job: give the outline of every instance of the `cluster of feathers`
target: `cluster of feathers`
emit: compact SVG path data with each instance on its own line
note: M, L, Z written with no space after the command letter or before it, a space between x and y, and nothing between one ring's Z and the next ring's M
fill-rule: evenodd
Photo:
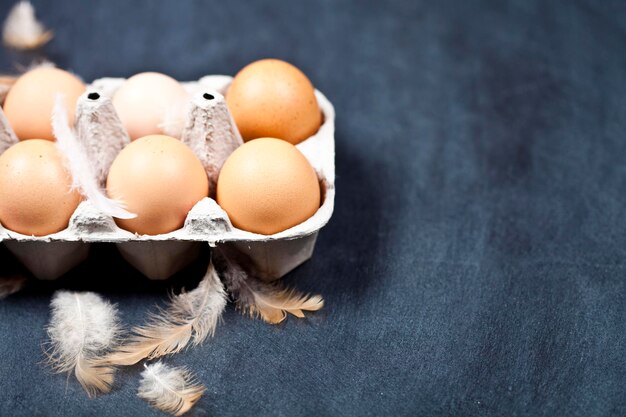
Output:
M146 324L132 328L129 335L124 333L116 306L94 293L59 291L54 295L51 304L52 315L47 331L49 340L44 349L50 366L57 372L72 373L90 397L107 392L112 388L116 367L133 365L145 360L152 360L180 352L190 346L197 346L213 335L228 300L228 294L239 310L273 324L282 322L288 313L300 318L304 317L304 311L315 311L323 307L323 299L318 295L310 296L273 284L266 283L255 274L253 265L242 253L224 247L216 248L203 278L195 289L172 296L166 306L157 309L149 315ZM181 415L190 409L201 397L205 389L188 369L174 367L158 362L151 364L145 364L138 395L160 410L175 415Z

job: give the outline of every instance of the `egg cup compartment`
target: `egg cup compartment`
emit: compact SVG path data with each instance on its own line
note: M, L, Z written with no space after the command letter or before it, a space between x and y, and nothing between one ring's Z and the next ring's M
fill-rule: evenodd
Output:
M188 214L181 229L162 235L138 235L119 228L112 217L104 213L97 201L88 199L79 205L65 230L51 235L40 237L22 235L0 227L0 238L11 252L39 279L53 279L68 271L87 257L90 242L110 242L115 244L123 258L150 279L165 279L181 269L196 258L206 243L213 247L219 244L233 245L249 256L264 277L269 280L278 279L311 257L319 229L325 225L332 215L334 204L334 108L321 92L315 90L316 96L324 117L322 126L314 135L297 145L318 174L322 191L322 204L316 213L304 222L289 229L272 235L261 235L234 228L226 214L212 198L205 198L198 202ZM222 95L233 78L227 76L211 75L194 82L182 83L192 96L185 123L178 137L191 148L205 166L213 191L222 162L242 142ZM93 82L77 103L74 131L93 165L93 172L100 187L104 185L109 167L119 151L130 141L114 109L110 99L124 79L104 78ZM18 140L0 110L0 153Z
M7 240L4 243L8 250L37 278L43 280L54 280L67 272L79 264L87 258L90 247L89 243L77 241L25 241Z
M201 242L180 240L150 241L134 241L129 241L116 243L117 248L123 258L130 264L150 279L157 280L161 280L166 279L186 266L199 256L202 248L205 244Z

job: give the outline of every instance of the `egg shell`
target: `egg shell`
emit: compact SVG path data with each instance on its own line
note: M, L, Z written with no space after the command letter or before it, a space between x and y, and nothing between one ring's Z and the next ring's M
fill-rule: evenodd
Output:
M51 120L54 103L57 94L63 94L69 121L73 123L77 98L85 91L85 86L79 78L68 72L54 67L39 67L27 72L20 77L10 89L5 99L3 110L9 123L20 140L38 138L53 141L54 137L51 124Z
M112 163L107 180L107 193L111 198L121 201L127 210L138 215L133 219L116 219L118 227L140 234L154 235L167 233L181 228L188 213L195 204L203 198L208 196L208 178L202 164L195 155L185 144L174 138L162 135L150 135L133 141L123 149Z
M63 162L63 158L53 142L41 139L33 139L20 142L7 149L0 157L0 221L6 228L25 235L43 236L61 231L67 227L71 216L81 201L81 195L75 190L71 190L72 179Z
M316 173L302 153L293 145L282 140L274 138L261 138L246 143L233 152L223 165L218 181L217 190L217 202L227 213L234 226L247 231L267 235L273 234L290 228L306 220L316 212L320 205L320 187Z
M113 104L119 117L132 140L145 136L165 133L168 124L182 124L184 120L184 114L185 106L189 99L188 93L178 81L164 74L153 72L147 72L134 75L124 82L115 93L113 99Z
M313 84L298 68L284 61L273 59L265 59L250 64L242 69L234 78L226 94L227 103L242 136L245 141L263 137L271 137L283 139L293 144L298 144L315 133L319 129L322 119L322 114L315 96Z

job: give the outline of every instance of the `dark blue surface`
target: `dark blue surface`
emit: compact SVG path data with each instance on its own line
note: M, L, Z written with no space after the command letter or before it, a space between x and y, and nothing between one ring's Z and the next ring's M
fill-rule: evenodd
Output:
M57 35L45 51L52 60L89 80L104 76L127 76L142 70L160 70L183 80L213 73L233 73L247 63L261 57L281 57L301 67L337 107L337 197L334 218L320 234L314 258L285 278L288 284L324 294L328 305L319 313L274 327L241 316L230 305L213 341L166 361L190 366L209 390L189 416L416 416L420 415L541 416L625 416L626 410L626 9L622 1L525 1L251 2L34 1L41 16ZM74 380L51 374L40 363L51 292L58 287L96 290L118 303L126 324L141 323L146 309L163 299L170 283L149 283L122 262L111 247L98 245L91 260L57 283L31 283L25 292L0 302L0 416L161 415L135 396L140 367L123 370L113 393L90 401ZM207 259L198 261L171 283L178 286L198 280ZM0 52L0 69L9 70L13 62L28 62L27 57ZM0 14L4 16L11 2L0 4Z

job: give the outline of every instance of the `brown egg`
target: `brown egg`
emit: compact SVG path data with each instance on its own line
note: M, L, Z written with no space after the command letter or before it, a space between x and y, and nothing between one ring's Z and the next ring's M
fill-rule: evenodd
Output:
M26 235L42 236L58 232L66 228L72 215L81 200L80 194L75 190L71 190L72 179L64 164L62 155L53 143L47 140L34 139L17 143L5 151L0 157L0 221L5 228Z
M273 137L285 140L293 144L297 144L317 132L321 124L322 115L314 93L314 88L309 79L298 68L284 61L273 59L264 59L250 64L241 70L234 78L226 94L226 100L230 111L245 141L262 137Z
M175 125L182 126L184 121L186 105L189 100L189 95L182 85L176 80L164 74L153 72L145 72L133 76L126 80L116 92L113 98L113 104L131 139L134 140L140 137L156 134L162 134Z
M3 109L9 123L20 140L39 138L54 141L54 137L52 132L51 119L56 94L59 93L63 95L70 123L73 123L77 98L85 91L85 86L81 80L69 72L52 67L40 67L23 74L9 90L4 103Z
M294 145L275 138L262 138L245 143L232 153L222 167L217 184L217 202L227 213L233 225L241 229L256 233L268 235L283 231L304 221L313 215L320 207L320 189L316 173L305 157Z
M108 175L107 190L109 196L124 203L127 210L138 215L133 219L116 219L117 224L122 228L140 234L153 235L167 233L181 228L188 213L195 204L203 198L208 196L208 177L200 161L186 145L174 138L162 135L151 135L133 141L122 150L113 162Z

